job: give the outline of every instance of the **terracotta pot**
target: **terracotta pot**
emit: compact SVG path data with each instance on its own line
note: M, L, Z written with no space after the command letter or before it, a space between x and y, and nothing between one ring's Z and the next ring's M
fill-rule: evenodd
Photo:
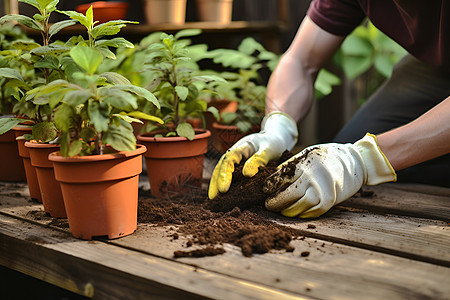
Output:
M115 1L111 2L101 1L96 1L94 2L80 5L75 8L77 12L85 14L88 8L92 5L94 18L95 21L99 21L101 23L105 23L109 21L125 19L126 17L129 4L126 2Z
M0 136L0 181L16 182L25 181L26 177L23 161L19 155L18 147L13 129L8 131Z
M177 24L181 25L185 23L186 13L186 0L144 0L145 6L145 13L146 19L148 24Z
M225 152L238 141L245 136L250 134L255 133L260 131L260 126L253 126L247 133L243 133L239 130L237 126L231 125L223 125L216 122L212 123L213 129L213 137L211 143L212 149L220 154L226 153Z
M129 235L137 229L137 218L139 175L142 171L142 155L146 150L146 146L138 145L135 151L127 151L108 154L77 157L63 157L57 152L49 155L49 160L53 162L56 179L60 182L66 208L70 230L73 236L82 239L90 240L94 237L105 236L111 239Z
M67 216L60 186L56 180L52 162L48 158L49 154L59 150L59 145L55 144L46 144L25 142L25 146L29 149L31 164L35 167L45 213L49 213L52 217L61 218L66 218Z
M230 23L232 19L232 10L233 0L196 0L197 11L198 15L200 21L213 22L224 24Z
M42 198L37 177L36 172L36 167L32 166L30 158L29 149L25 145L26 139L18 139L17 143L19 154L22 159L25 171L27 183L31 199L35 200L42 203ZM13 128L13 130L16 138L24 135L25 134L31 134L33 128L26 126L17 126Z
M194 140L190 141L183 137L155 137L148 133L142 134L138 136L139 143L145 144L148 150L144 155L146 163L152 196L157 197L168 197L173 194L184 193L194 187L198 188L201 187L202 179L204 155L207 150L208 138L211 134L209 130L196 129L196 133Z

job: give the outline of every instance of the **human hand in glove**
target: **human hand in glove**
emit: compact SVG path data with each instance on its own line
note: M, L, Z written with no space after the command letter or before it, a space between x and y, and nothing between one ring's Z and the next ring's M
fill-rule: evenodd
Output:
M247 160L243 167L243 176L252 177L258 172L258 168L266 165L269 161L280 158L284 151L293 149L297 141L298 132L296 122L286 114L279 112L272 112L263 119L260 132L249 135L241 139L228 150L220 159L213 172L210 182L208 194L209 198L213 199L220 193L224 193L228 191L231 183L235 164L239 164L243 158Z
M265 205L268 210L279 212L288 217L315 218L326 212L333 206L351 197L364 185L374 185L385 182L396 181L396 173L387 159L377 145L376 136L367 133L365 137L353 144L340 144L334 143L318 145L309 147L280 165L277 171L268 178L263 187L263 191L272 195L267 199Z

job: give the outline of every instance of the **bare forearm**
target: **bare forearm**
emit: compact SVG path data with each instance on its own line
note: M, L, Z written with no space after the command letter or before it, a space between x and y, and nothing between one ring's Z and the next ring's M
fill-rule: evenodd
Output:
M306 115L310 108L314 95L314 82L318 72L323 65L329 60L345 38L329 34L316 25L306 16L300 27L294 40L288 50L283 56L279 64L269 80L266 102L266 113L277 111L282 111L292 116L296 121L300 121Z
M386 156L395 170L397 171L445 154L450 152L450 96L444 101L417 119L403 126L384 133L377 136L378 143L380 148Z

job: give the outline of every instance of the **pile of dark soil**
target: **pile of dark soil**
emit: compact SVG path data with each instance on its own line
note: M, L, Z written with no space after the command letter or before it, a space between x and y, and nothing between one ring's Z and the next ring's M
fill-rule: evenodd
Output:
M187 248L198 244L201 249L174 251L174 257L197 257L218 255L226 252L222 244L227 243L240 247L244 256L250 256L254 253L266 253L272 249L290 251L295 249L289 245L292 239L301 237L298 232L288 227L278 225L269 220L270 213L265 210L264 205L267 195L262 192L262 184L267 177L274 172L279 162L271 162L268 166L261 168L257 175L250 179L242 175L242 166L237 166L229 192L220 195L214 200L207 200L206 191L198 191L195 196L177 195L169 199L141 198L139 203L138 222L155 224L163 226L178 225L177 235L182 234L188 236ZM284 155L281 162L288 158Z

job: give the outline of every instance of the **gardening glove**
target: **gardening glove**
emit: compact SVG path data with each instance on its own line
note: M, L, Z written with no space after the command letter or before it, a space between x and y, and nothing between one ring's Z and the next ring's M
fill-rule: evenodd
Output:
M353 196L364 185L374 185L385 182L396 181L396 174L393 168L378 146L375 135L367 133L365 137L353 144L340 144L334 143L318 145L309 147L280 165L277 171L266 180L263 186L263 191L272 195L267 199L265 205L268 210L279 212L288 217L315 218L326 212L333 206Z
M213 172L210 182L208 194L209 198L213 200L219 193L224 193L228 191L231 184L235 164L239 164L243 157L247 159L242 171L244 176L251 177L257 173L259 167L264 166L270 161L278 158L287 150L292 150L297 141L298 132L296 123L291 117L284 113L280 112L272 112L263 119L260 132L249 135L241 139L229 149L220 159Z

